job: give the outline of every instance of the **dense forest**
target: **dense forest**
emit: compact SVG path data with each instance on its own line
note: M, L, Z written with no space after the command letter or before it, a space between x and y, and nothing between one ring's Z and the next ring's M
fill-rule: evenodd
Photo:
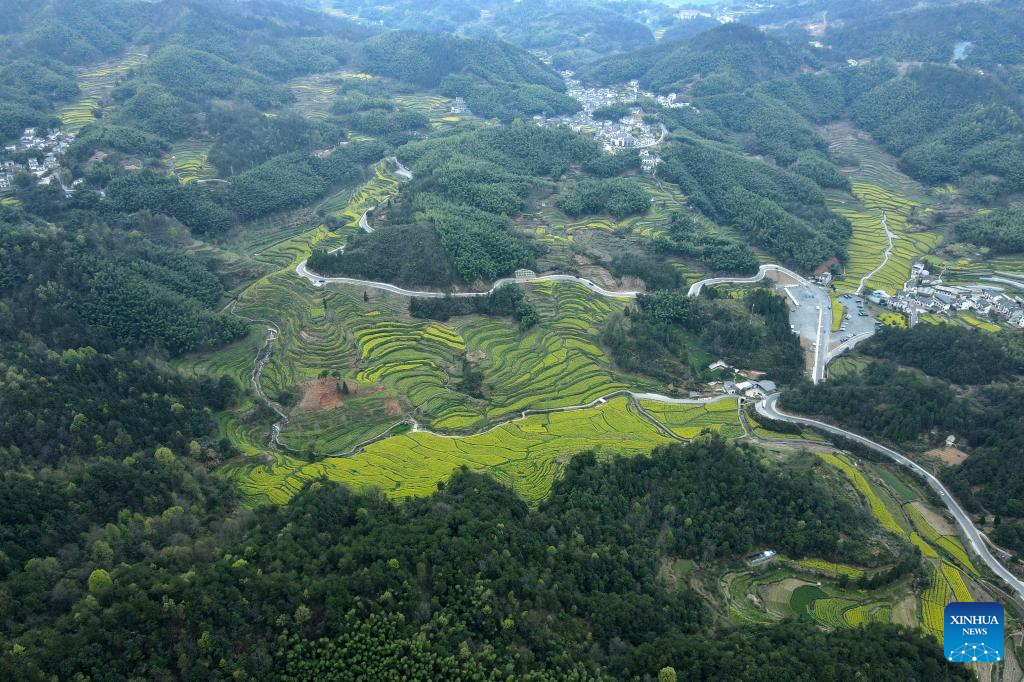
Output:
M787 308L783 299L766 289L756 288L749 291L739 306L717 298L714 294L693 299L683 291L659 291L638 296L636 305L629 313L611 316L600 337L617 364L624 369L657 377L667 383L686 383L700 377L706 364L705 357L723 359L735 366L760 368L773 379L787 381L795 380L803 372L803 352L796 337L790 330Z
M527 193L557 179L577 164L598 176L621 171L620 163L633 163L632 159L617 161L596 143L563 129L549 129L518 123L505 127L490 127L435 136L428 140L410 142L397 149L397 156L412 168L415 177L386 208L386 220L373 233L354 235L345 249L332 254L316 252L308 263L316 273L378 279L404 285L423 285L446 289L456 283L489 282L511 274L516 268L535 268L535 253L511 227L509 218L525 210ZM566 211L636 213L650 206L644 189L624 178L579 184L563 201Z
M1024 374L1024 340L1012 331L999 334L947 324L919 324L909 329L885 326L858 349L869 355L894 361L902 365L919 368L927 374L959 384L983 384Z
M265 507L213 525L192 506L146 521L144 509L122 515L80 552L16 568L6 579L23 596L6 618L18 634L31 624L16 655L3 658L4 676L29 679L44 671L69 678L79 673L98 679L174 675L195 678L235 674L277 680L326 668L336 674L363 659L419 679L468 679L496 674L546 679L649 676L668 665L719 675L757 665L783 670L809 655L806 647L784 646L787 655L763 659L746 645L762 638L819 642L816 654L863 649L882 636L918 653L890 658L859 653L830 665L875 670L882 680L903 674L926 675L944 668L937 650L908 632L887 626L851 634L817 635L805 624L778 631L726 631L713 639L698 633L708 627L710 615L689 587L669 588L654 578L660 555L706 559L739 555L766 541L796 557L805 554L861 558L866 517L835 498L809 471L795 476L765 466L751 453L708 437L688 446L672 446L645 457L598 462L591 454L575 458L548 501L531 510L508 489L483 476L460 472L434 496L396 506L377 495L356 495L330 482L311 485L286 507ZM164 469L171 490L189 480L210 485L182 454L160 449L154 461L145 456L130 466ZM709 654L716 650L738 652L725 658Z
M708 144L687 140L676 144L666 152L661 175L680 186L691 204L711 219L733 226L757 245L767 249L804 269L812 269L832 256L845 256L845 240L851 232L848 222L825 208L823 194L817 185L806 178Z

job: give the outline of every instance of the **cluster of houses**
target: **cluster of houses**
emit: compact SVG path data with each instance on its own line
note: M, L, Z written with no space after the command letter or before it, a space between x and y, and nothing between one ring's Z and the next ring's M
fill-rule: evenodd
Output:
M740 377L740 381L727 380L723 381L715 381L708 384L713 388L718 388L730 395L744 396L749 398L758 399L777 391L777 385L772 381L763 378L762 372L741 372L733 368L723 360L718 360L707 367L710 372L733 370L735 379Z
M27 128L17 143L5 146L4 152L27 160L23 163L12 160L0 160L0 192L11 188L15 175L21 172L27 172L36 176L41 184L49 184L55 171L61 167L58 155L65 153L75 138L74 133L66 132L56 129L44 134L33 128Z
M934 276L920 262L913 266L911 277L905 284L903 289L893 297L883 291L876 291L868 296L869 300L897 311L907 313L914 323L919 313L954 315L958 312L967 312L984 316L994 315L1002 317L1011 325L1024 329L1024 301L1020 295L1012 295L1001 287L980 285L964 286L945 285L940 277ZM1019 285L1024 290L1024 278Z
M590 133L608 151L613 152L625 149L641 149L641 164L645 171L651 172L660 161L660 157L651 149L660 142L659 132L655 127L644 121L644 111L635 104L640 94L654 98L653 94L640 91L637 81L631 81L627 87L619 89L605 87L597 88L586 87L578 80L573 78L573 71L562 71L566 86L566 93L581 102L582 110L573 114L553 117L535 116L532 121L539 126L565 126L576 132ZM633 105L628 113L616 122L593 118L593 112L603 107L624 103ZM664 100L666 106L687 106L675 94L658 98L659 102Z

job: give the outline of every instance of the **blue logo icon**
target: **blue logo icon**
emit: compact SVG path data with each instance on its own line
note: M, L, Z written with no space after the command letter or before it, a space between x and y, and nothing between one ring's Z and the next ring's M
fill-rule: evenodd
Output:
M1004 628L1005 614L1003 606L994 602L952 602L945 607L944 622L944 649L947 660L957 662L1000 662L1004 654Z

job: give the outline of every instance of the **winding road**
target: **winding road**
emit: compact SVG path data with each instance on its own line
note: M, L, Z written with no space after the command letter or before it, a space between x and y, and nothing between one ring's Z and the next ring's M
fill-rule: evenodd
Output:
M925 480L938 495L960 528L974 554L980 558L992 572L1004 580L1019 600L1024 601L1024 584L992 554L986 544L984 535L974 526L967 513L938 478L918 464L898 452L860 435L824 422L788 414L779 410L776 405L778 394L772 394L759 401L756 406L757 412L767 417L799 425L808 426L852 440L886 456L898 464L907 468Z
M826 293L792 270L775 264L760 265L758 274L750 277L718 277L701 280L692 284L687 293L691 297L699 295L705 285L728 284L746 284L760 282L770 273L781 274L793 279L804 291L805 298L815 301L818 309L813 333L801 334L813 344L814 359L811 379L816 383L824 379L827 364L831 357L827 352L831 331L831 301ZM441 298L448 296L459 298L485 296L507 284L551 281L578 283L598 295L614 298L635 298L640 292L628 290L622 291L607 290L589 279L563 274L552 274L521 278L503 278L494 282L489 290L477 292L445 292L406 289L389 283L355 278L318 275L307 267L307 261L303 260L295 268L296 273L318 288L328 284L342 284L380 290L406 297ZM796 310L801 310L798 302Z
M430 298L442 298L446 296L457 298L486 296L506 284L551 281L574 282L585 286L594 293L607 297L628 298L635 298L639 291L614 291L605 289L588 279L562 274L555 274L523 278L503 278L496 281L489 290L478 292L444 292L406 289L389 283L354 278L321 276L309 270L304 259L296 268L296 273L317 286L328 284L344 284L386 291L400 296Z

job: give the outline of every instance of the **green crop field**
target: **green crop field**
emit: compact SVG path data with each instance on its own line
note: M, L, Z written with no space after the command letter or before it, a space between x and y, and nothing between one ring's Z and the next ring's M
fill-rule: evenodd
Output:
M878 185L855 182L853 187L856 203L831 197L829 202L834 211L847 218L853 226L853 234L848 245L848 260L844 274L835 284L840 293L856 291L862 277L874 272L865 284L868 290L881 289L891 294L901 289L909 275L912 263L935 248L942 237L938 232L912 230L909 220L914 211L920 208L920 203L891 192ZM888 242L882 220L883 213L894 238L888 261L882 266Z
M896 520L888 507L860 470L852 464L845 456L836 454L819 453L818 456L828 463L840 470L852 482L854 486L866 499L872 514L883 528L899 535L904 534L904 529Z
M846 123L826 126L823 132L829 143L829 151L838 158L851 160L855 163L854 167L845 170L852 180L877 185L892 191L910 197L923 197L927 190L897 168L898 161L872 140L869 135L861 133Z
M730 398L706 404L692 405L664 403L646 400L640 401L642 407L658 421L666 426L675 434L683 438L692 439L706 429L713 431L727 438L738 438L744 436L744 431L737 415L737 399Z
M60 113L63 129L72 132L77 132L87 125L97 120L97 112L102 106L103 100L120 80L132 70L144 64L148 54L139 50L128 50L120 59L103 62L78 70L77 78L82 96L78 101L63 108Z
M187 141L174 145L165 161L171 169L171 174L176 177L183 184L214 177L215 169L207 160L208 155L211 145L206 143Z
M414 431L375 442L351 457L330 458L314 463L306 463L287 456L276 456L269 464L263 456L250 457L225 469L226 473L237 479L244 494L254 501L285 502L307 481L323 477L349 484L360 489L375 487L396 498L429 494L457 468L464 465L473 470L487 471L510 486L527 499L540 500L548 494L562 464L575 454L587 450L597 450L618 455L637 455L669 441L635 410L626 398L618 398L593 408L531 416L501 425L482 433L461 437Z
M949 601L949 587L940 569L933 568L931 582L929 586L922 596L922 628L929 634L941 640L942 636L944 619L943 613L946 605Z
M790 599L790 608L798 617L805 618L810 617L809 607L816 599L825 599L830 596L819 587L811 585L803 585L794 590Z

